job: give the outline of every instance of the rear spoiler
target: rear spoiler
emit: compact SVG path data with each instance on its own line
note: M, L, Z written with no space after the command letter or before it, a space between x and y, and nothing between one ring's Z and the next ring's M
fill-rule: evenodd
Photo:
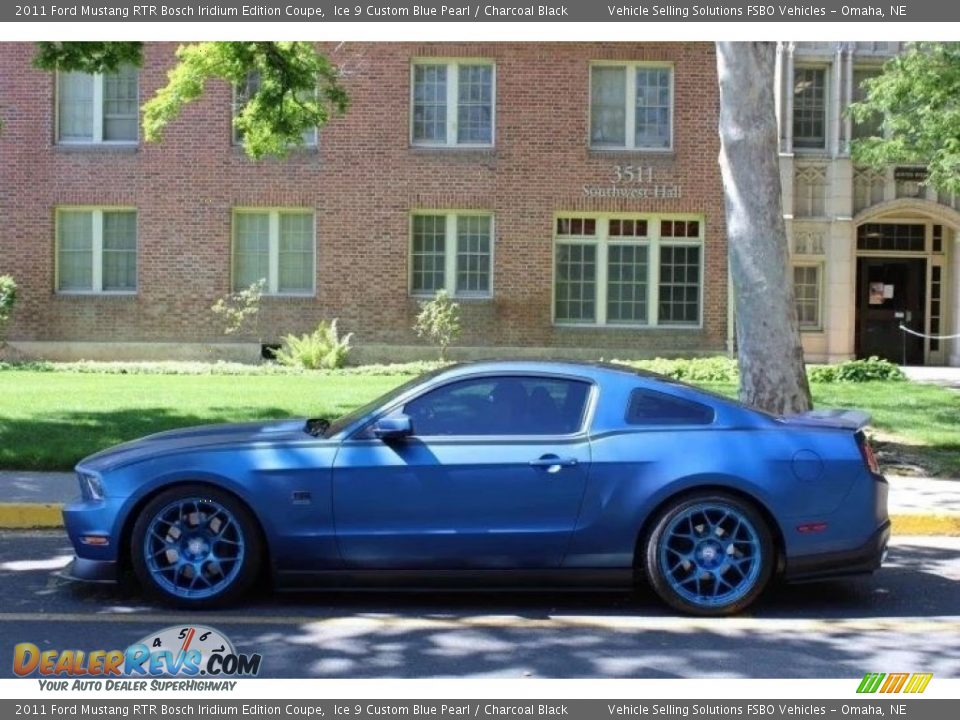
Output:
M808 411L797 415L781 418L782 421L789 424L841 428L858 432L870 423L871 417L868 413L858 410L833 408Z

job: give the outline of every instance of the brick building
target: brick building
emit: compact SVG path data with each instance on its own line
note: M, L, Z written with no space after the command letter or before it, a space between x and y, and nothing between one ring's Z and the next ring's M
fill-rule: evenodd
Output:
M268 282L259 325L263 342L312 329L320 319L339 318L365 358L400 359L426 353L411 330L418 299L444 286L462 302L464 326L462 354L644 355L724 352L729 342L728 277L717 137L718 98L713 47L708 43L368 43L324 47L343 72L353 105L284 160L249 161L238 144L231 125L237 91L216 82L167 129L162 143L143 143L138 136L137 107L163 84L177 45L146 44L144 66L104 77L44 72L31 67L31 43L0 43L0 108L6 125L0 137L0 273L14 274L22 294L8 338L25 352L59 357L160 357L201 355L226 339L209 306L220 296L262 277Z

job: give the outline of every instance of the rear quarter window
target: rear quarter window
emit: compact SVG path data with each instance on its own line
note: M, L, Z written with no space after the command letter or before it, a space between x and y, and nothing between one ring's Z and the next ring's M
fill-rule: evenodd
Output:
M645 426L676 425L704 425L712 423L715 417L714 409L706 405L667 394L645 389L635 389L630 395L625 420L628 425Z

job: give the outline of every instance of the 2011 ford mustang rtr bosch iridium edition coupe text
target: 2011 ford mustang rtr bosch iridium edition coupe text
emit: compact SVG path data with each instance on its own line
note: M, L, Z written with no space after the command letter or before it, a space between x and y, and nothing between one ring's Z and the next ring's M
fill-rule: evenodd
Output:
M674 609L704 615L734 614L752 604L774 577L794 581L870 572L879 567L888 539L887 486L862 431L869 417L856 411L818 411L782 419L752 410L732 400L624 366L554 362L500 361L456 365L425 375L336 421L308 420L209 426L160 433L92 455L77 465L82 497L64 508L65 524L77 555L65 574L83 580L116 581L130 570L149 593L182 606L201 607L234 602L263 577L282 587L435 586L454 582L482 587L537 588L567 586L603 589L645 581Z

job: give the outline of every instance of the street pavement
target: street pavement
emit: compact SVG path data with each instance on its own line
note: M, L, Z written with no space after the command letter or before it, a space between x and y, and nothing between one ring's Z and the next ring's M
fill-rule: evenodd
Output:
M201 623L224 631L240 652L263 654L262 677L522 677L771 678L862 677L867 670L904 669L932 672L941 677L960 676L960 537L896 537L886 566L873 576L826 583L775 587L752 614L726 619L701 619L672 615L647 593L452 593L345 592L271 593L265 591L239 608L197 613L170 610L145 601L135 589L69 583L51 574L67 563L73 551L61 531L1 531L0 536L0 659L0 675L11 674L12 645L29 640L44 649L121 649L152 632L177 623Z

